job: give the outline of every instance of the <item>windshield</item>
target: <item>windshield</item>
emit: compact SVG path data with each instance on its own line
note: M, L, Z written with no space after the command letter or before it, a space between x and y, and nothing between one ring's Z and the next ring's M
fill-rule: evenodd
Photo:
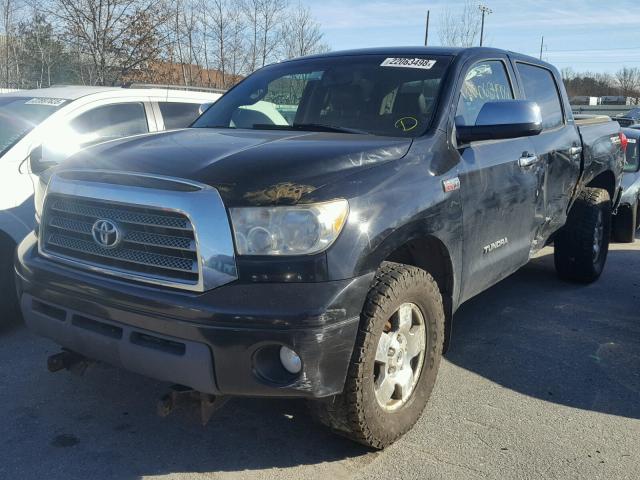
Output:
M66 101L61 99L47 98L13 97L0 97L0 157L24 136L63 105Z
M399 58L375 55L361 55L301 60L273 65L262 69L250 76L212 105L192 126L198 128L221 128L332 131L390 136L416 137L424 133L430 126L441 84L451 57L439 56L424 56Z

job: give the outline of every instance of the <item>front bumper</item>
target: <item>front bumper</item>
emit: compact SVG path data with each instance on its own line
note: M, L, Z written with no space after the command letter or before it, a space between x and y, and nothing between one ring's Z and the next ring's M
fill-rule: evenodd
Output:
M50 261L38 255L35 235L31 234L18 247L16 261L17 287L26 323L33 331L85 356L110 363L156 379L186 385L202 392L225 395L307 397L322 397L341 393L356 337L360 312L374 273L348 280L317 283L242 284L234 283L203 293L182 292L136 284L79 270ZM282 344L294 349L301 356L303 369L296 377L285 372L279 362L278 351Z

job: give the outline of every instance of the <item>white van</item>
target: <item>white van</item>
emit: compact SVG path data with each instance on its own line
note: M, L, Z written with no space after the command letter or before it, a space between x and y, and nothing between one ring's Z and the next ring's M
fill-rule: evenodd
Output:
M218 99L223 92L210 90L140 87L133 88L70 86L61 86L43 89L18 91L0 94L0 290L0 324L9 321L18 311L14 293L13 258L15 247L34 227L33 185L27 160L31 155L45 155L57 162L88 146L123 137L189 126L199 115L202 109Z

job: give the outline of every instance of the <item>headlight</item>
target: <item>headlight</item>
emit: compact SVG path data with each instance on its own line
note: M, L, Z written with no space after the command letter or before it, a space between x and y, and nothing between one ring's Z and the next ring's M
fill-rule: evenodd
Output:
M348 215L348 202L342 199L329 202L305 205L268 207L246 207L229 209L233 227L237 251L239 255L305 255L318 253L328 248L340 234Z
M36 221L39 225L44 205L44 201L46 194L47 187L52 174L52 169L49 169L39 175L37 175L34 187L34 195L35 213Z

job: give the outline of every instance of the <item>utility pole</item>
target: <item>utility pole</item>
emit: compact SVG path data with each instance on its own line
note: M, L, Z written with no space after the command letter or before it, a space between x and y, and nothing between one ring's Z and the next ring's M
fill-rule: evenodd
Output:
M544 41L544 36L542 36L542 38L540 48L540 60L542 60L543 53Z
M428 9L427 14L426 23L425 38L424 45L427 46L428 46L429 25L430 17L430 12Z
M481 29L480 42L480 46L483 46L484 29L485 19L485 15L489 15L489 14L493 13L491 9L486 6L480 3L479 8L482 14Z

